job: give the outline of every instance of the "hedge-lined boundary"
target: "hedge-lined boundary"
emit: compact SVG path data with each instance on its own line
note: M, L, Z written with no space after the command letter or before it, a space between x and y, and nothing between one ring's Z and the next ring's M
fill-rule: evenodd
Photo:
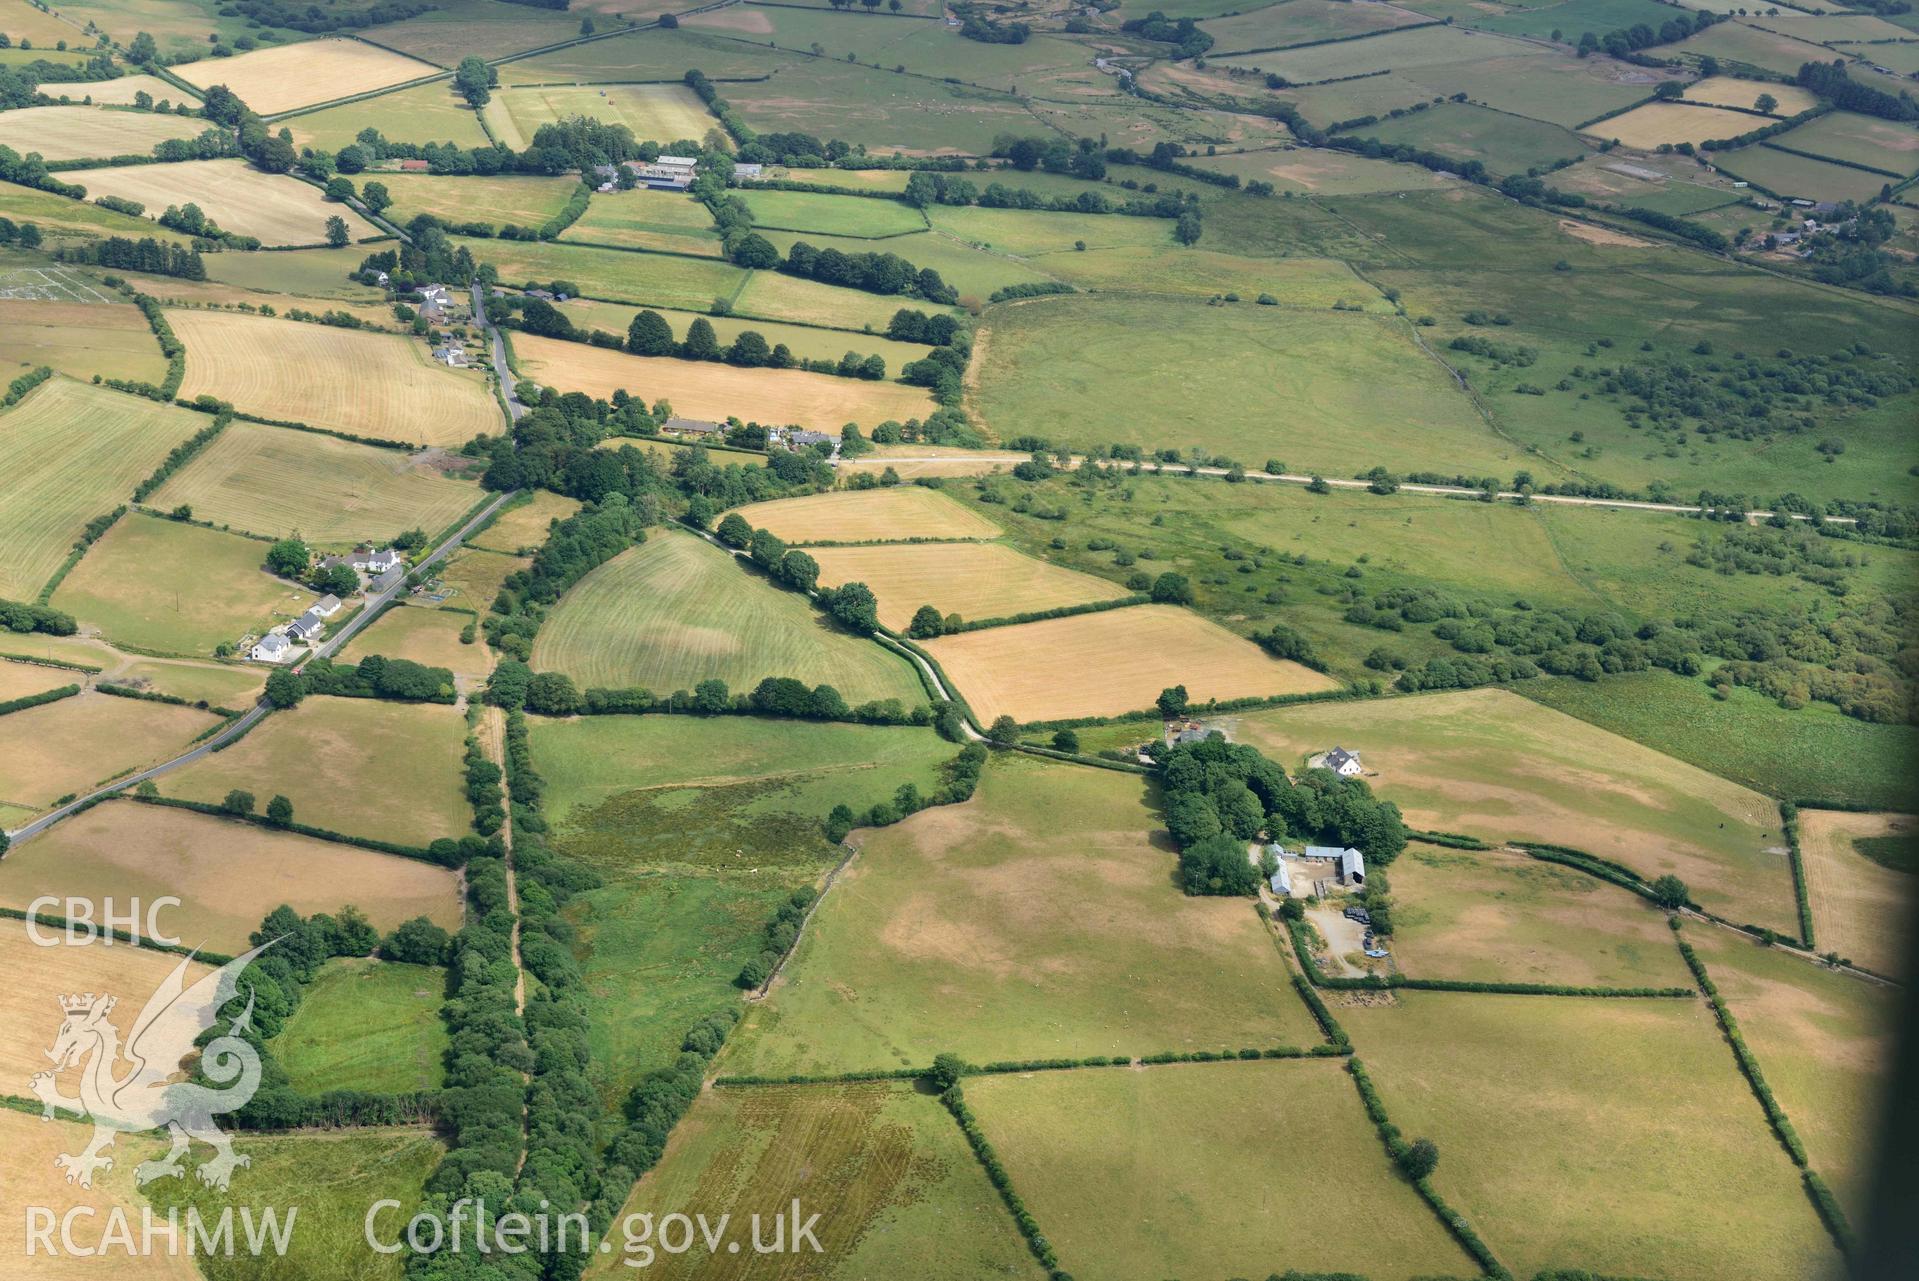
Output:
M1060 1269L1056 1253L1012 1185L1011 1179L965 1102L959 1086L955 1084L941 1094L940 1100L957 1122L980 1164L1014 1220L1034 1257L1047 1271L1051 1281L1071 1281L1070 1275Z
M1096 613L1152 603L1152 597L1146 593L1136 593L1108 600L1095 601L1043 610L976 620L964 620L950 627L942 627L941 636L991 628L1037 622L1079 615Z
M450 862L427 848L410 846L378 839L354 836L297 822L275 824L258 814L236 814L219 805L172 797L135 795L130 798L141 803L188 810L209 816L244 823L274 831L282 831L330 842L350 845L376 852L409 858L439 866L458 867L458 862Z
M50 366L41 365L11 380L4 395L0 395L0 409L10 408L21 400L32 390L52 377L53 371Z
M1622 865L1575 848L1537 842L1511 841L1510 845L1537 859L1570 867L1630 890L1651 901L1657 901L1650 887L1639 873ZM1686 907L1704 914L1696 903L1688 899Z
M36 597L37 604L47 605L63 581L79 563L91 546L113 526L127 510L126 505L120 505L88 522L67 556L51 577L40 589Z
M1841 1207L1823 1178L1815 1170L1807 1169L1801 1172L1806 1192L1822 1222L1842 1254L1850 1258L1854 1253L1857 1243L1855 1234Z
M212 705L206 700L190 700L179 696L153 691L142 690L111 682L101 682L95 685L96 691L102 694L131 699L193 708L206 711L230 720L244 713L234 709Z
M1248 1047L1235 1050L1162 1051L1134 1056L1119 1055L996 1061L980 1065L967 1064L962 1071L964 1076L985 1076L1140 1066L1343 1057L1348 1051L1331 1045L1304 1047L1281 1045L1268 1047ZM734 1075L716 1077L713 1085L733 1088L802 1085L830 1085L893 1080L914 1080L928 1076L928 1067L877 1069L828 1074Z
M69 684L35 694L25 696L0 703L0 716L63 700L78 695L81 691L81 685Z
M1802 158L1852 169L1902 182L1909 176L1892 171L1861 163L1806 151L1769 141L1758 144L1763 148Z
M1327 1048L1339 1053L1350 1055L1352 1051L1351 1042L1347 1033L1309 981L1298 975L1292 975L1292 980L1294 987L1308 1007L1312 1015L1328 1039Z
M84 672L94 676L105 670L98 666L49 657L28 655L6 652L0 652L0 659L17 662L60 669Z
M1186 718L1201 717L1217 713L1271 707L1375 697L1350 687L1339 689L1211 701L1203 704L1191 704L1180 714ZM1030 731L1115 725L1132 722L1161 721L1165 718L1157 708L1136 710L1112 715L1022 722L1019 728Z
M1437 831L1424 831L1409 829L1407 834L1409 839L1423 843L1455 849L1486 851L1497 848L1493 844L1476 837L1463 834Z
M1462 1247L1478 1262L1488 1277L1503 1281L1513 1281L1513 1275L1499 1260L1462 1214L1451 1208L1433 1187L1429 1176L1410 1180L1413 1186ZM1373 1122L1389 1157L1397 1164L1408 1145L1395 1125L1391 1123L1382 1101L1361 1060L1356 1057L1347 1060L1347 1069L1354 1082L1368 1116Z
M1285 920L1285 924L1292 941L1296 956L1314 986L1337 990L1386 990L1399 989L1466 993L1627 999L1670 998L1691 998L1697 994L1693 989L1682 987L1609 987L1497 981L1471 981L1416 978L1397 973L1367 976L1363 978L1326 975L1313 958L1305 940L1300 921Z
M162 486L172 474L189 461L224 431L235 415L231 406L222 403L210 424L173 448L152 474L142 481L133 492L131 502L141 504Z
M194 958L213 966L222 966L235 958L226 954L197 949L183 945L166 944L115 929L95 925L90 927L96 934L113 942L135 946L146 950ZM68 918L48 913L35 913L9 907L0 907L0 917L24 922L31 921L50 928L66 929L69 924Z
M1781 802L1779 808L1784 832L1787 838L1790 865L1792 873L1798 912L1801 937L1804 947L1809 951L1815 950L1816 945L1812 911L1804 864L1797 807L1792 802Z

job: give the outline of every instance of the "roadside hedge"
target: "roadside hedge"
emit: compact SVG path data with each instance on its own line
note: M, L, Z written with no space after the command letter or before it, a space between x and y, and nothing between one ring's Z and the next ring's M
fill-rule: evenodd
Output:
M100 682L94 686L97 692L112 696L171 705L197 708L230 719L242 714L237 710L213 705L207 700L190 700L177 696L154 691L141 690L111 682Z
M62 700L77 695L82 691L78 684L69 684L35 694L25 696L0 703L0 716Z

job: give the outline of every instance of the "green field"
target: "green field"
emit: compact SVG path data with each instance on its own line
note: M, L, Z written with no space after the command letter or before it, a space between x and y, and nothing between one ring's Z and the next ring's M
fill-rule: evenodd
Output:
M500 66L503 86L583 82L680 81L686 68L697 67L712 78L759 77L800 60L796 55L684 28L673 30L651 30L625 37L593 41Z
M494 0L441 0L434 8L403 22L380 24L375 38L383 45L451 69L463 56L474 55L489 59L578 38L580 22L564 13Z
M166 777L164 794L218 805L236 787L254 792L262 811L273 794L283 794L292 801L297 822L348 834L421 846L441 837L458 837L468 830L471 817L461 778L462 720L451 707L317 696L274 715L233 746Z
M1039 132L1022 102L999 89L980 89L863 66L818 59L803 59L777 70L768 82L728 85L725 96L748 125L762 132L799 131L861 143L880 155L892 152L987 154L997 134Z
M1854 200L1868 203L1889 183L1897 183L1898 179L1826 162L1756 144L1723 156L1718 163L1725 172L1760 186L1786 199L1802 198L1823 201Z
M1714 698L1708 685L1660 671L1615 676L1595 684L1560 680L1527 682L1516 688L1527 697L1768 794L1789 799L1818 799L1892 810L1910 803L1910 779L1919 764L1919 733L1910 726L1864 722L1817 703L1792 712L1756 691L1735 688L1724 702Z
M832 684L850 704L893 697L912 704L924 698L911 667L872 643L839 630L801 596L767 584L727 554L691 536L662 533L593 571L562 598L541 630L532 658L534 669L565 672L582 686L643 686L663 695L716 678L743 693L770 675L797 677L809 685Z
M1763 21L1753 23L1735 20L1718 23L1672 47L1672 52L1702 56L1714 56L1722 63L1741 63L1790 77L1795 75L1799 66L1810 60L1823 60L1814 45L1761 28L1784 25Z
M1400 805L1412 827L1473 834L1489 840L1521 839L1570 846L1625 864L1649 880L1671 871L1685 880L1699 903L1714 912L1788 931L1797 917L1775 802L1764 796L1568 717L1556 717L1507 690L1490 688L1368 702L1247 713L1237 718L1235 738L1252 743L1291 769L1335 744L1360 752L1379 795Z
M316 599L315 594L269 575L262 567L268 544L135 512L123 517L87 554L62 583L51 602L119 642L150 650L208 655L216 645L297 617Z
M1799 150L1909 175L1919 169L1919 131L1910 126L1847 112L1835 111L1792 130L1780 142Z
M0 495L0 541L8 550L0 565L0 598L31 600L57 569L88 522L127 502L135 486L155 469L173 447L208 424L205 416L56 376L0 417L0 474L8 479Z
M454 177L408 174L380 174L376 180L386 184L393 203L386 216L402 225L423 212L453 223L479 221L490 222L497 228L510 224L538 228L562 210L577 188L577 182L568 177Z
M590 298L707 311L716 298L734 298L750 274L728 262L662 254L624 252L548 242L461 240L478 261L495 264L504 283L517 284L528 281L569 280L579 284Z
M684 1031L707 1012L736 998L735 976L763 945L763 926L792 889L813 879L837 857L820 824L832 806L844 802L862 811L891 797L903 782L932 793L956 748L927 730L809 723L736 717L612 716L532 722L534 759L547 782L554 848L591 866L604 884L575 898L567 909L593 1010L590 1032L595 1077L609 1108L616 1107L639 1073L670 1063Z
M594 244L716 257L720 257L723 250L706 206L683 194L639 187L627 192L596 193L583 216L563 233L562 239Z
M1320 1035L1291 989L1275 946L1246 901L1184 897L1172 886L1172 854L1149 836L1155 820L1139 777L1010 757L992 762L969 805L932 810L868 836L823 903L771 998L751 1010L727 1051L723 1069L735 1073L831 1072L920 1065L945 1050L975 1061L1314 1044Z
M1462 851L1413 843L1393 865L1390 875L1394 898L1394 959L1400 971L1417 978L1627 987L1692 987L1694 982L1672 944L1664 914L1633 893L1572 870L1503 851Z
M902 1084L707 1091L682 1121L660 1166L637 1187L620 1215L702 1213L712 1222L730 1214L741 1232L748 1215L760 1214L763 1222L793 1203L832 1205L817 1226L818 1256L808 1251L805 1276L837 1281L874 1277L905 1277L957 1281L983 1277L1037 1279L1043 1275L949 1113L936 1101ZM711 1281L760 1275L752 1256L692 1253L653 1256L648 1268L673 1279L697 1276ZM587 1275L600 1281L629 1275L616 1234L612 1254L591 1264ZM632 1251L625 1260L635 1267L643 1256Z
M925 215L908 205L885 199L756 189L745 196L755 225L762 228L857 238L893 237L925 230L928 224ZM876 247L875 252L904 252L890 247Z
M1347 476L1368 466L1500 474L1510 470L1519 456L1484 424L1443 372L1412 345L1402 322L1346 313L1313 313L1245 304L1220 308L1155 299L1040 299L995 312L983 331L974 404L987 425L1003 438L1035 430L1059 444L1080 448L1116 443L1184 449L1193 446L1252 465L1277 454L1294 467Z
M1831 1183L1855 1225L1866 1221L1872 1189L1873 1161L1883 1126L1882 1109L1893 1088L1898 995L1892 989L1836 973L1721 930L1698 928L1685 931L1737 1021L1774 1094L1805 1144L1812 1165Z
M1481 161L1494 174L1518 173L1582 155L1586 148L1571 132L1558 126L1468 104L1448 104L1357 129L1353 132L1394 145L1407 145L1460 159Z
M1800 1177L1768 1127L1703 1000L1565 1000L1539 997L1404 993L1390 1006L1342 1008L1337 1012L1379 1090L1389 1116L1405 1135L1431 1137L1441 1154L1433 1185L1518 1276L1549 1267L1586 1268L1602 1274L1708 1281L1733 1275L1758 1281L1799 1281L1831 1274L1838 1256L1802 1190Z
M181 1212L184 1251L186 1206L195 1205L210 1226L226 1208L234 1210L235 1238L242 1242L240 1211L250 1208L256 1221L268 1207L293 1224L292 1245L283 1257L268 1253L257 1259L238 1246L229 1258L212 1253L196 1259L204 1281L400 1281L404 1253L377 1254L368 1247L366 1218L375 1201L392 1200L398 1207L384 1207L373 1228L382 1243L397 1243L422 1199L421 1188L446 1152L441 1142L426 1130L397 1128L281 1136L244 1136L234 1146L251 1164L236 1174L227 1193L207 1188L191 1177L155 1181L145 1190L161 1223L170 1208ZM156 1248L164 1250L166 1237L160 1236Z
M383 302L383 292L351 281L349 276L367 256L367 251L357 246L338 249L316 249L254 254L222 253L205 260L209 279L254 290L366 302Z
M448 1038L439 1010L447 980L443 970L434 967L343 957L327 963L304 993L298 1009L269 1044L294 1089L310 1096L341 1088L394 1093L434 1089L439 1085Z
M806 243L819 250L834 249L847 254L878 252L896 254L919 268L932 268L971 305L982 303L992 292L1006 286L1052 280L1051 271L979 249L942 234L922 230L878 240L767 229L762 233L784 256L794 243ZM872 203L858 197L813 197L817 199L841 199ZM915 304L916 299L892 299L893 304ZM795 279L800 284L814 283Z
M153 236L167 242L184 243L188 238L142 218L115 212L96 205L9 183L0 182L0 214L19 222L35 222L50 241L116 235L134 237Z
M488 121L506 144L522 150L543 125L582 116L627 126L640 141L652 141L668 148L681 141L702 142L719 124L692 89L680 84L644 84L640 85L562 85L516 88L498 94L488 108Z
M1471 1264L1411 1186L1393 1170L1341 1062L1179 1064L1136 1071L1090 1070L968 1079L964 1094L1022 1197L1074 1277L1256 1275L1274 1268L1362 1274L1380 1280L1469 1273ZM1336 1170L1341 1213L1318 1213L1328 1170Z
M927 355L927 347L895 341L873 333L830 329L736 316L702 316L696 312L654 308L667 321L677 338L682 338L695 319L705 318L713 328L720 344L727 347L742 331L757 331L772 345L784 343L797 359L838 360L849 350L882 356L891 372ZM641 308L632 305L573 300L559 308L579 329L598 329L624 335Z
M1256 49L1270 49L1391 29L1423 20L1420 16L1407 12L1419 6L1394 7L1338 3L1328 0L1293 0L1289 2L1253 8L1245 12L1206 21L1202 28L1216 39L1214 47L1220 54Z
M880 295L828 285L776 272L760 271L752 272L732 301L734 315L789 321L793 323L883 333L895 312L905 305L930 313L944 310L903 297Z
M194 518L264 536L281 537L297 532L312 543L334 545L365 539L387 539L412 526L436 533L472 506L479 496L477 487L416 463L404 452L361 445L314 433L235 422L151 497L151 505L164 510L182 502L192 506Z

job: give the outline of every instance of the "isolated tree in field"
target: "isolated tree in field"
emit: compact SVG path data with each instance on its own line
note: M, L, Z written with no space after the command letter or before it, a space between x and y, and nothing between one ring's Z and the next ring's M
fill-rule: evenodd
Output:
M491 97L490 88L494 74L482 58L470 54L461 60L456 69L453 81L455 89L476 111L487 104Z
M254 795L250 792L242 789L233 789L228 792L222 802L222 807L227 813L235 815L249 815L253 813L256 803Z
M287 827L292 823L294 812L292 802L284 795L277 794L269 801L266 811L266 819L277 827Z
M730 512L722 519L716 532L718 539L727 546L737 548L745 548L750 544L754 531L749 522L737 512Z
M380 213L391 205L391 196L385 184L376 181L367 183L361 193L361 199L364 205L375 214Z
M1164 689L1156 700L1156 706L1163 718L1173 718L1184 715L1188 705L1189 698L1187 688L1182 684Z
M956 1086L967 1071L968 1065L959 1055L948 1052L936 1056L926 1077L935 1086L942 1091Z
M1321 475L1314 474L1306 487L1307 491L1316 494L1325 494L1331 492L1331 486Z
M1055 732L1052 738L1052 745L1056 750L1069 753L1077 753L1080 749L1080 741L1075 731L1069 728L1063 728Z
M1439 1157L1436 1145L1429 1139L1421 1138L1401 1149L1396 1158L1399 1167L1408 1178L1415 1181L1429 1177L1436 1168Z
M325 225L325 237L329 247L338 248L348 245L351 238L348 226L342 217L335 215L327 219Z
M1677 910L1685 906L1690 900L1689 888L1683 880L1672 874L1667 874L1656 879L1650 887L1654 900L1661 906L1669 910Z
M992 741L1005 745L1012 745L1017 740L1018 724L1010 715L1001 715L992 722L988 729L988 736Z
M1155 603L1182 605L1191 605L1195 599L1193 588L1186 576L1170 571L1157 576L1151 590L1151 598Z
M670 325L658 312L643 309L630 323L626 343L626 350L632 354L648 356L662 356L674 354L675 342Z
M1189 246L1198 242L1202 234L1202 226L1200 218L1196 211L1189 209L1180 215L1175 224L1174 233L1175 238L1180 244Z
M127 56L129 61L135 64L145 64L154 61L158 54L157 45L153 35L141 30L128 45Z
M268 702L277 708L291 708L298 705L308 691L307 681L303 676L291 670L283 668L273 672L267 680L264 693Z
M1772 95L1768 93L1762 93L1755 101L1755 109L1763 113L1772 114L1778 106L1778 100Z

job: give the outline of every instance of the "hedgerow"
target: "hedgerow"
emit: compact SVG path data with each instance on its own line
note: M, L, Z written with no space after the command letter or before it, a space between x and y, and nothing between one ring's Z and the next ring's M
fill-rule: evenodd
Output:
M81 691L81 687L75 683L17 698L0 703L0 716L61 700L78 695Z
M1693 948L1683 938L1678 940L1679 950L1710 1004L1741 1071L1761 1105L1776 1135L1796 1165L1803 1169L1808 1168L1809 1162L1801 1140L1771 1091L1732 1014Z

